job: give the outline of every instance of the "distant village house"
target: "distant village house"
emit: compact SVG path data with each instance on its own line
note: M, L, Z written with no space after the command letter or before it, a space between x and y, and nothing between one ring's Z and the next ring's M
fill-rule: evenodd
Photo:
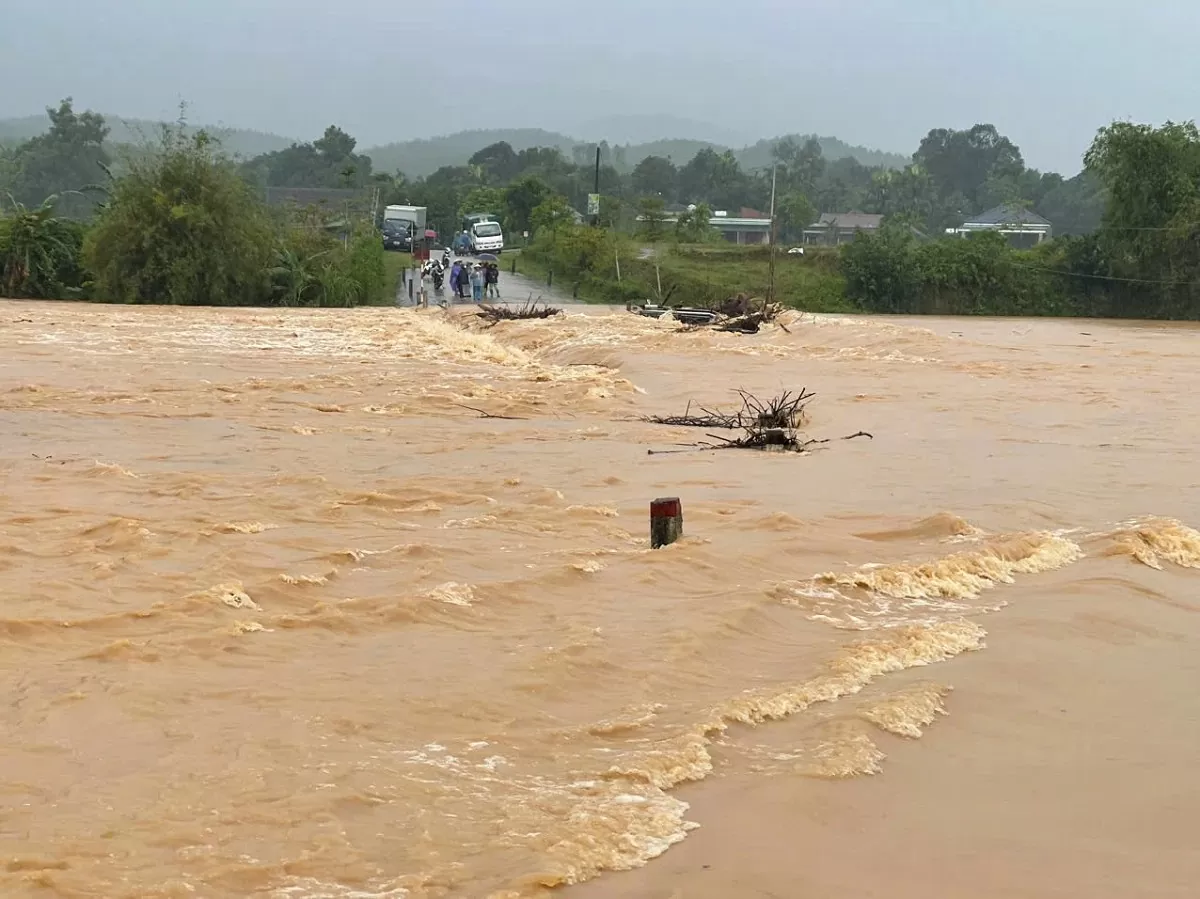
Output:
M986 211L965 222L958 228L949 228L946 233L965 237L970 234L982 231L993 231L1004 235L1012 246L1020 248L1028 248L1052 237L1052 225L1048 220L1031 210L1015 205L1000 205Z
M771 227L770 215L743 206L735 216L726 211L715 211L709 221L712 228L720 233L723 239L731 243L742 245L764 245L769 242ZM663 219L664 225L673 226L684 213L694 210L695 206L671 206L666 209ZM643 221L645 217L639 216L637 221Z
M883 215L854 212L837 212L835 213L822 213L818 221L806 227L803 232L804 243L814 245L835 246L850 242L860 233L874 234L878 232L883 222Z

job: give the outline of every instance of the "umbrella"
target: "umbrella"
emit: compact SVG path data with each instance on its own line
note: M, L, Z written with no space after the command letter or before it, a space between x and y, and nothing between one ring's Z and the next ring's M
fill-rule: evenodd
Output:
M480 261L487 262L498 262L498 256L488 253L482 253L478 254L476 258Z
M436 239L438 235L436 231L427 229L425 232L425 237L429 239Z

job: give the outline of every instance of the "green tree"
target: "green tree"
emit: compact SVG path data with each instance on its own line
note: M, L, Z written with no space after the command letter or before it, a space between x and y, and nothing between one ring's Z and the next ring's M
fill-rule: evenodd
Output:
M814 193L821 178L824 173L826 164L820 143L815 137L810 137L802 144L790 136L781 140L774 146L772 154L777 163L777 178L787 191L796 191L808 194Z
M545 231L557 232L570 225L574 224L575 214L566 199L560 195L550 195L531 212L530 221L535 238Z
M1065 180L1058 176L1047 176L1042 180L1051 182L1036 206L1037 211L1051 222L1057 235L1080 235L1092 233L1100 227L1105 208L1106 196L1103 184L1095 174L1086 170L1073 178Z
M271 266L275 236L263 205L204 131L187 138L178 128L164 131L160 152L133 164L129 173L114 184L107 206L87 236L83 254L101 296L131 303L163 303L197 305L256 304L268 298L267 272Z
M717 239L717 232L712 226L711 221L713 214L712 208L704 203L696 205L680 215L676 223L675 234L677 240L687 243L703 243Z
M534 211L551 196L552 190L542 178L532 175L527 175L510 184L506 191L506 203L510 228L515 231L524 231L537 230L533 217Z
M845 212L865 209L865 199L872 182L872 176L875 170L865 166L852 157L847 157L828 162L812 198L816 203L819 212Z
M633 191L640 197L659 197L666 202L673 202L677 196L679 176L679 171L671 160L660 156L647 156L634 168L631 178Z
M667 217L663 200L659 197L645 197L638 202L638 232L643 239L653 244L659 242L665 237Z
M492 187L477 187L470 191L461 202L458 210L461 217L471 213L491 213L502 218L507 210L507 196L504 189Z
M372 162L369 156L354 153L356 140L341 129L331 125L325 131L322 137L310 143L299 143L282 150L260 156L245 164L244 171L253 179L267 186L278 187L351 188L363 187L372 181Z
M861 235L841 248L841 268L846 281L846 296L870 312L895 313L912 313L917 311L922 288L922 278L916 257L913 237L907 227L885 224L877 235Z
M787 194L777 202L776 217L779 235L782 239L790 241L798 240L802 237L804 228L815 221L820 216L815 207L803 192L794 191Z
M90 111L75 113L72 98L61 100L58 108L46 108L51 125L46 133L33 138L17 148L9 160L11 192L16 201L27 206L38 206L50 197L58 198L58 214L76 217L85 216L91 212L95 202L77 193L102 181L111 160L103 145L109 131L102 116Z
M864 210L887 216L903 216L911 221L920 222L923 226L936 229L940 221L938 201L932 180L921 167L914 165L902 170L882 169L874 171L865 197Z
M946 198L956 194L961 195L974 207L980 207L983 201L982 190L989 180L1021 175L1025 167L1019 148L991 124L978 124L967 130L933 129L922 141L913 159L931 178L940 197Z
M625 204L620 197L601 195L600 200L599 226L606 229L615 229L620 227L622 214L625 208Z
M679 172L679 197L686 202L705 202L719 209L739 209L741 203L749 194L750 180L741 169L734 154L729 151L719 154L711 148L703 148Z
M1164 283L1141 287L1148 314L1174 318L1200 317L1200 294L1194 285L1200 280L1200 133L1194 123L1167 123L1159 128L1118 121L1100 131L1085 157L1086 167L1103 183L1108 199L1099 243L1114 276Z
M483 148L470 157L468 165L480 168L484 173L486 178L491 182L503 184L515 177L520 171L520 160L513 148L507 141L501 141Z

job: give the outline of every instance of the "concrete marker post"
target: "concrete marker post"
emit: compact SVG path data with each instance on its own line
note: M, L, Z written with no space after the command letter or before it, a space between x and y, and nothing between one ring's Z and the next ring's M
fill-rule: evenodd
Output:
M683 518L681 500L677 497L655 499L650 505L650 527L652 548L656 549L675 543L683 534Z

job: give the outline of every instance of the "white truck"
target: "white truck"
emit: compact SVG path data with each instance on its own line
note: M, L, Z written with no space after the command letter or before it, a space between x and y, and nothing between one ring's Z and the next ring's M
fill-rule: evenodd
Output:
M383 220L385 225L390 221L399 221L408 222L417 238L423 238L427 221L427 208L423 207L399 205L387 205L384 211Z
M504 236L500 223L495 221L477 221L471 225L468 233L471 252L475 254L484 253L500 254L504 248Z

